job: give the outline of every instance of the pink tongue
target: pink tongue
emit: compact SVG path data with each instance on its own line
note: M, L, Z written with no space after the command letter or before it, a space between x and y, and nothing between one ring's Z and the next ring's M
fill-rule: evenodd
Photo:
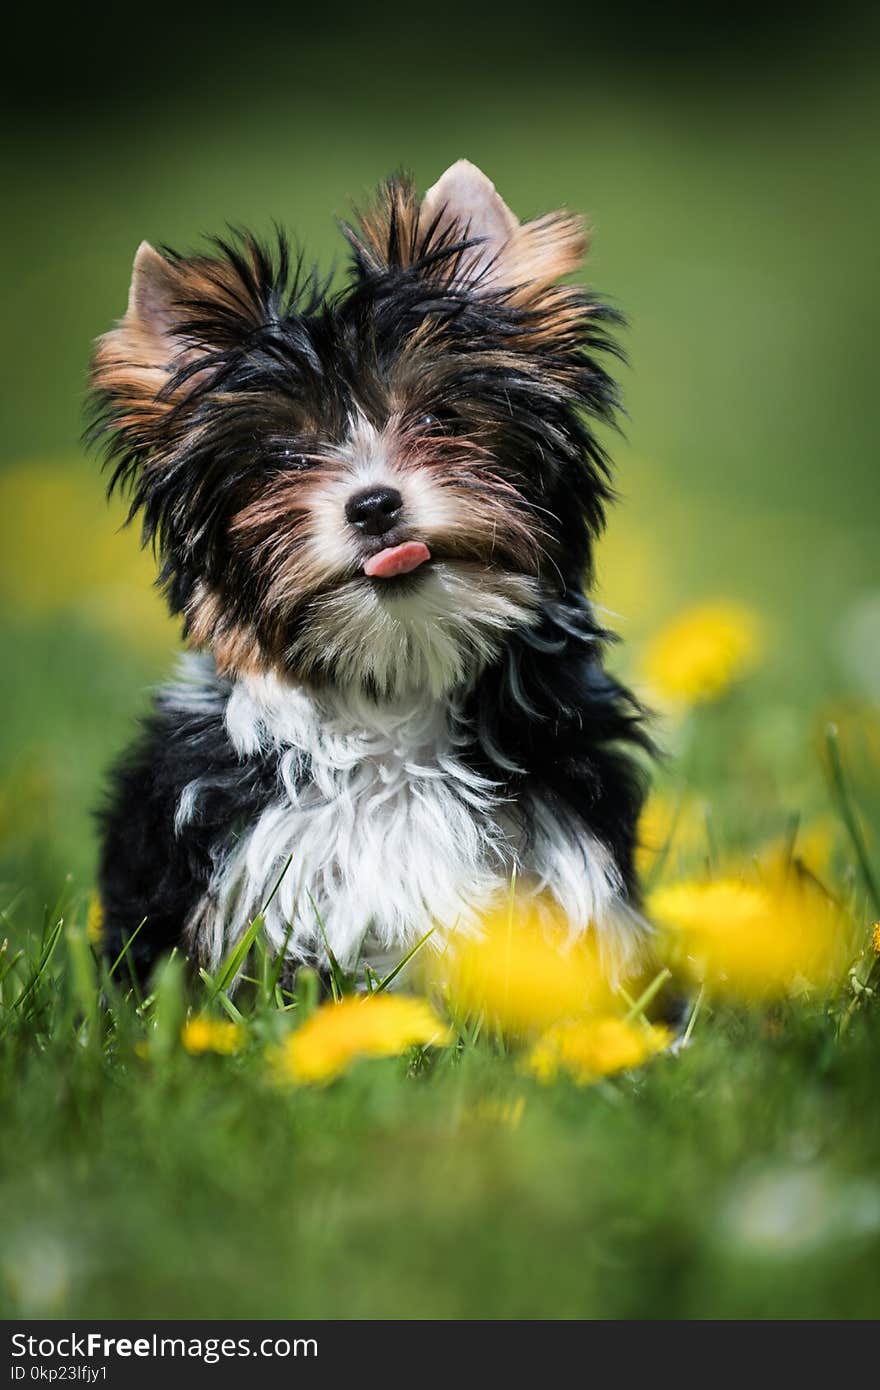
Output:
M424 543L412 541L384 549L368 559L363 568L366 575L372 577L392 577L413 571L431 558L430 551Z

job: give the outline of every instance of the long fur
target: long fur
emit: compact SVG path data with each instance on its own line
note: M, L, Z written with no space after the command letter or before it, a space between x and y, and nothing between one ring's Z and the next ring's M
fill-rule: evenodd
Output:
M111 951L146 918L134 948L142 969L175 943L213 967L265 902L288 857L293 858L267 913L267 937L292 962L327 963L325 940L344 963L401 952L428 928L474 930L516 868L523 890L565 912L574 935L593 928L618 960L637 948L642 933L632 853L648 741L638 703L602 667L606 641L584 593L610 492L608 462L592 424L613 419L618 397L598 355L617 351L609 332L618 316L582 290L553 283L585 249L579 223L564 214L519 225L480 171L455 165L421 204L408 180L391 181L359 227L345 229L354 250L350 281L336 294L293 263L282 235L272 252L248 235L191 259L141 248L126 317L97 346L91 436L106 447L113 487L124 486L162 560L161 584L191 644L204 652L160 698L141 739L117 769L106 812L101 881ZM397 487L405 500L401 522L374 544L346 525L345 502L357 489ZM431 564L411 578L387 582L364 579L364 556L415 538L430 546ZM488 213L483 232L454 203L472 189Z

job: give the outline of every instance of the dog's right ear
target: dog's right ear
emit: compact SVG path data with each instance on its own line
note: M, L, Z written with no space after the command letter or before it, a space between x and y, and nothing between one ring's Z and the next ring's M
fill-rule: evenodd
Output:
M119 323L99 340L92 362L91 382L97 409L93 436L114 436L129 457L166 443L163 425L180 421L180 410L215 375L230 353L235 353L271 315L272 263L255 240L245 235L239 245L216 241L214 255L181 256L160 253L143 241L135 255L126 313Z
M122 412L116 424L132 424L136 415L144 424L146 416L155 419L170 407L172 400L165 394L172 376L192 360L195 346L183 328L191 314L192 288L185 261L173 262L159 253L144 240L138 248L134 261L126 313L119 323L99 340L92 364L92 385L95 391L113 402Z

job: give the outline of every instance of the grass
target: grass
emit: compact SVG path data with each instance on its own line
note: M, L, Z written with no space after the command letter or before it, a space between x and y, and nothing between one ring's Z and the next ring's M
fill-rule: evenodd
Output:
M873 996L879 958L868 948L834 994L745 1007L710 999L692 1012L687 1048L591 1086L543 1085L523 1072L520 1053L466 1027L454 1048L358 1063L328 1088L280 1086L270 1063L273 1047L315 1007L315 992L307 976L292 996L282 991L254 920L248 983L231 998L229 986L246 953L234 950L216 975L188 984L176 956L162 965L145 997L132 985L124 959L103 963L89 942L82 906L69 889L36 933L15 927L20 904L4 912L0 980L0 1209L4 1214L0 1309L4 1316L468 1318L872 1317L880 1294L880 1115L877 1110L878 1022ZM830 734L826 870L868 937L873 881L863 817L855 805L835 734ZM188 1010L237 1021L244 1044L234 1055L191 1055L180 1043ZM727 721L748 728L750 698L743 692L692 716L689 759L696 766ZM705 857L707 845L691 842L680 809L673 836L654 861L655 877L673 879ZM720 817L711 853L727 857Z

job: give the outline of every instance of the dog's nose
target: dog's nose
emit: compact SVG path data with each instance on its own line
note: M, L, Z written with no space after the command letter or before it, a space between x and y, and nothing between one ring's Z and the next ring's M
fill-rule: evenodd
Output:
M398 490L390 487L379 487L366 489L352 496L348 501L345 508L347 520L364 535L379 536L392 529L399 519L403 506L403 498Z

